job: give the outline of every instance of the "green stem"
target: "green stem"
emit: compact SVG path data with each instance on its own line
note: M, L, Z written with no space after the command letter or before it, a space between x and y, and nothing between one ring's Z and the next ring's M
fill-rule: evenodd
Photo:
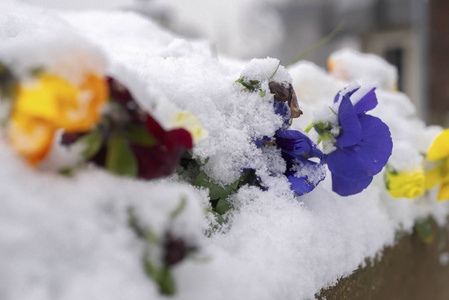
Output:
M280 59L279 62L274 72L268 79L269 82L273 77L274 77L278 70L281 64L281 63Z
M315 44L303 52L297 57L287 65L287 67L294 64L305 57L310 53L328 42L343 29L344 25L344 21L342 21L336 29L335 29L325 37Z

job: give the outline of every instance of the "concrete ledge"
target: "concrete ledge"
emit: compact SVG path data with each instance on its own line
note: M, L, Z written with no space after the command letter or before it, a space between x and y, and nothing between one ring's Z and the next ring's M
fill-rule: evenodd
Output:
M336 285L322 291L316 295L317 299L327 300L358 299L417 299L422 300L433 299L438 300L449 299L449 227L440 228L433 222L434 241L430 243L425 243L421 240L416 231L401 238L395 247L385 249L381 260L372 264L368 262L366 268L360 268L348 277L340 279Z

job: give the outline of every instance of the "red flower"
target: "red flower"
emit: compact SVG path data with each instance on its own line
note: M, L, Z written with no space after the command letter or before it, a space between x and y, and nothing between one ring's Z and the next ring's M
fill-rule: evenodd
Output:
M169 175L173 173L179 165L181 157L186 150L192 149L193 145L190 133L183 129L177 129L169 131L166 131L148 114L145 123L145 127L151 135L156 141L155 146L146 147L135 144L131 144L131 148L138 161L138 177L148 179L156 178Z
M175 172L185 151L193 148L193 142L190 133L183 129L165 131L149 113L141 109L128 89L114 78L108 77L107 81L109 85L111 101L111 109L103 116L103 120L95 130L100 131L101 145L88 159L88 160L119 174L135 175L140 178L151 179L170 175ZM127 158L115 164L112 162L113 167L108 167L108 163L113 159L121 160L120 155L112 155L111 145L119 143L109 143L113 138L120 139L120 152ZM63 144L68 145L91 133L85 133L67 134L63 135ZM91 139L83 139L88 142L93 143ZM123 172L119 169L124 165Z

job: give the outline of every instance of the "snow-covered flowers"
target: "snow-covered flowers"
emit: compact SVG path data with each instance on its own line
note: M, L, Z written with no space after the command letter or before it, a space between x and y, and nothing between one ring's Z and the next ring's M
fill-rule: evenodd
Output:
M433 188L439 185L440 187L437 197L438 200L449 200L449 129L446 129L435 139L429 149L427 156L428 161L434 161L437 165L432 169L426 173L426 188L429 189Z
M413 199L423 194L424 192L425 182L424 171L422 168L418 168L410 170L403 172L397 172L393 170L389 170L387 165L386 179L386 183L387 189L391 196L395 198L406 198Z
M192 137L189 132L182 128L166 131L159 124L150 114L142 109L134 99L130 91L117 80L109 77L108 81L111 99L108 109L98 126L92 131L73 135L67 134L62 138L66 145L79 141L85 148L85 158L103 167L116 174L149 179L170 175L176 170L179 165L182 154L193 147Z
M286 170L284 174L289 181L291 190L298 196L306 194L313 190L317 184L325 178L325 174L322 161L323 154L309 138L304 134L295 130L289 130L293 118L298 118L302 113L298 105L295 91L290 83L286 84L282 84L274 81L269 81L268 84L270 92L273 96L273 109L276 114L282 117L283 121L282 125L276 132L274 137L264 137L256 139L255 143L257 147L269 147L276 146L281 150L282 156L286 164ZM236 81L243 85L247 91L254 92L258 91L261 96L265 95L264 91L260 89L260 82L256 80L251 80L245 81L244 77Z
M323 154L312 142L307 136L300 132L295 130L278 130L275 135L276 145L282 150L282 156L286 162L287 166L287 169L284 175L287 177L295 194L299 196L306 194L313 190L317 184L325 178L325 173L321 159L323 158ZM318 161L310 160L315 157Z
M338 121L338 131L334 128L323 126L323 124L315 124L316 131L325 139L332 143L335 149L331 152L327 154L326 160L329 169L332 175L332 187L333 191L342 196L347 196L359 193L371 183L373 176L380 172L387 163L392 151L392 144L391 135L388 126L376 117L366 114L366 112L373 109L377 104L377 99L373 89L366 93L359 101L354 104L351 101L351 97L360 87L350 87L342 91L335 97L334 106L338 104L338 112L333 112L337 115Z
M30 164L35 165L48 155L56 130L61 129L67 132L89 131L100 119L100 111L108 96L107 86L104 80L97 74L87 72L78 86L59 76L43 72L27 82L21 82L18 86L12 109L8 130L8 134L11 145L19 154L25 157Z

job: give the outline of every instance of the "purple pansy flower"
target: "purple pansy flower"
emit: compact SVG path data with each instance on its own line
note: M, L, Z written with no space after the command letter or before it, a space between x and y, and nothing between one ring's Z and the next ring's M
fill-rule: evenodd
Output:
M299 196L308 193L313 190L318 183L324 179L325 173L322 168L323 165L321 159L323 158L323 154L312 142L307 136L300 132L295 130L278 130L275 135L276 143L278 147L282 150L282 156L287 164L287 170L284 174L288 179L291 184L291 189ZM316 162L309 159L313 157L319 158L319 162Z
M336 150L327 155L327 161L328 167L332 175L332 185L333 191L342 196L349 196L360 192L364 189L371 183L373 176L380 172L387 162L392 152L392 141L390 132L388 126L376 117L366 114L367 111L371 110L377 106L377 99L373 89L367 93L354 105L349 98L360 88L355 88L342 95L337 95L333 103L337 103L341 97L338 113L338 122L341 129L340 134L335 137L336 142L335 144Z

